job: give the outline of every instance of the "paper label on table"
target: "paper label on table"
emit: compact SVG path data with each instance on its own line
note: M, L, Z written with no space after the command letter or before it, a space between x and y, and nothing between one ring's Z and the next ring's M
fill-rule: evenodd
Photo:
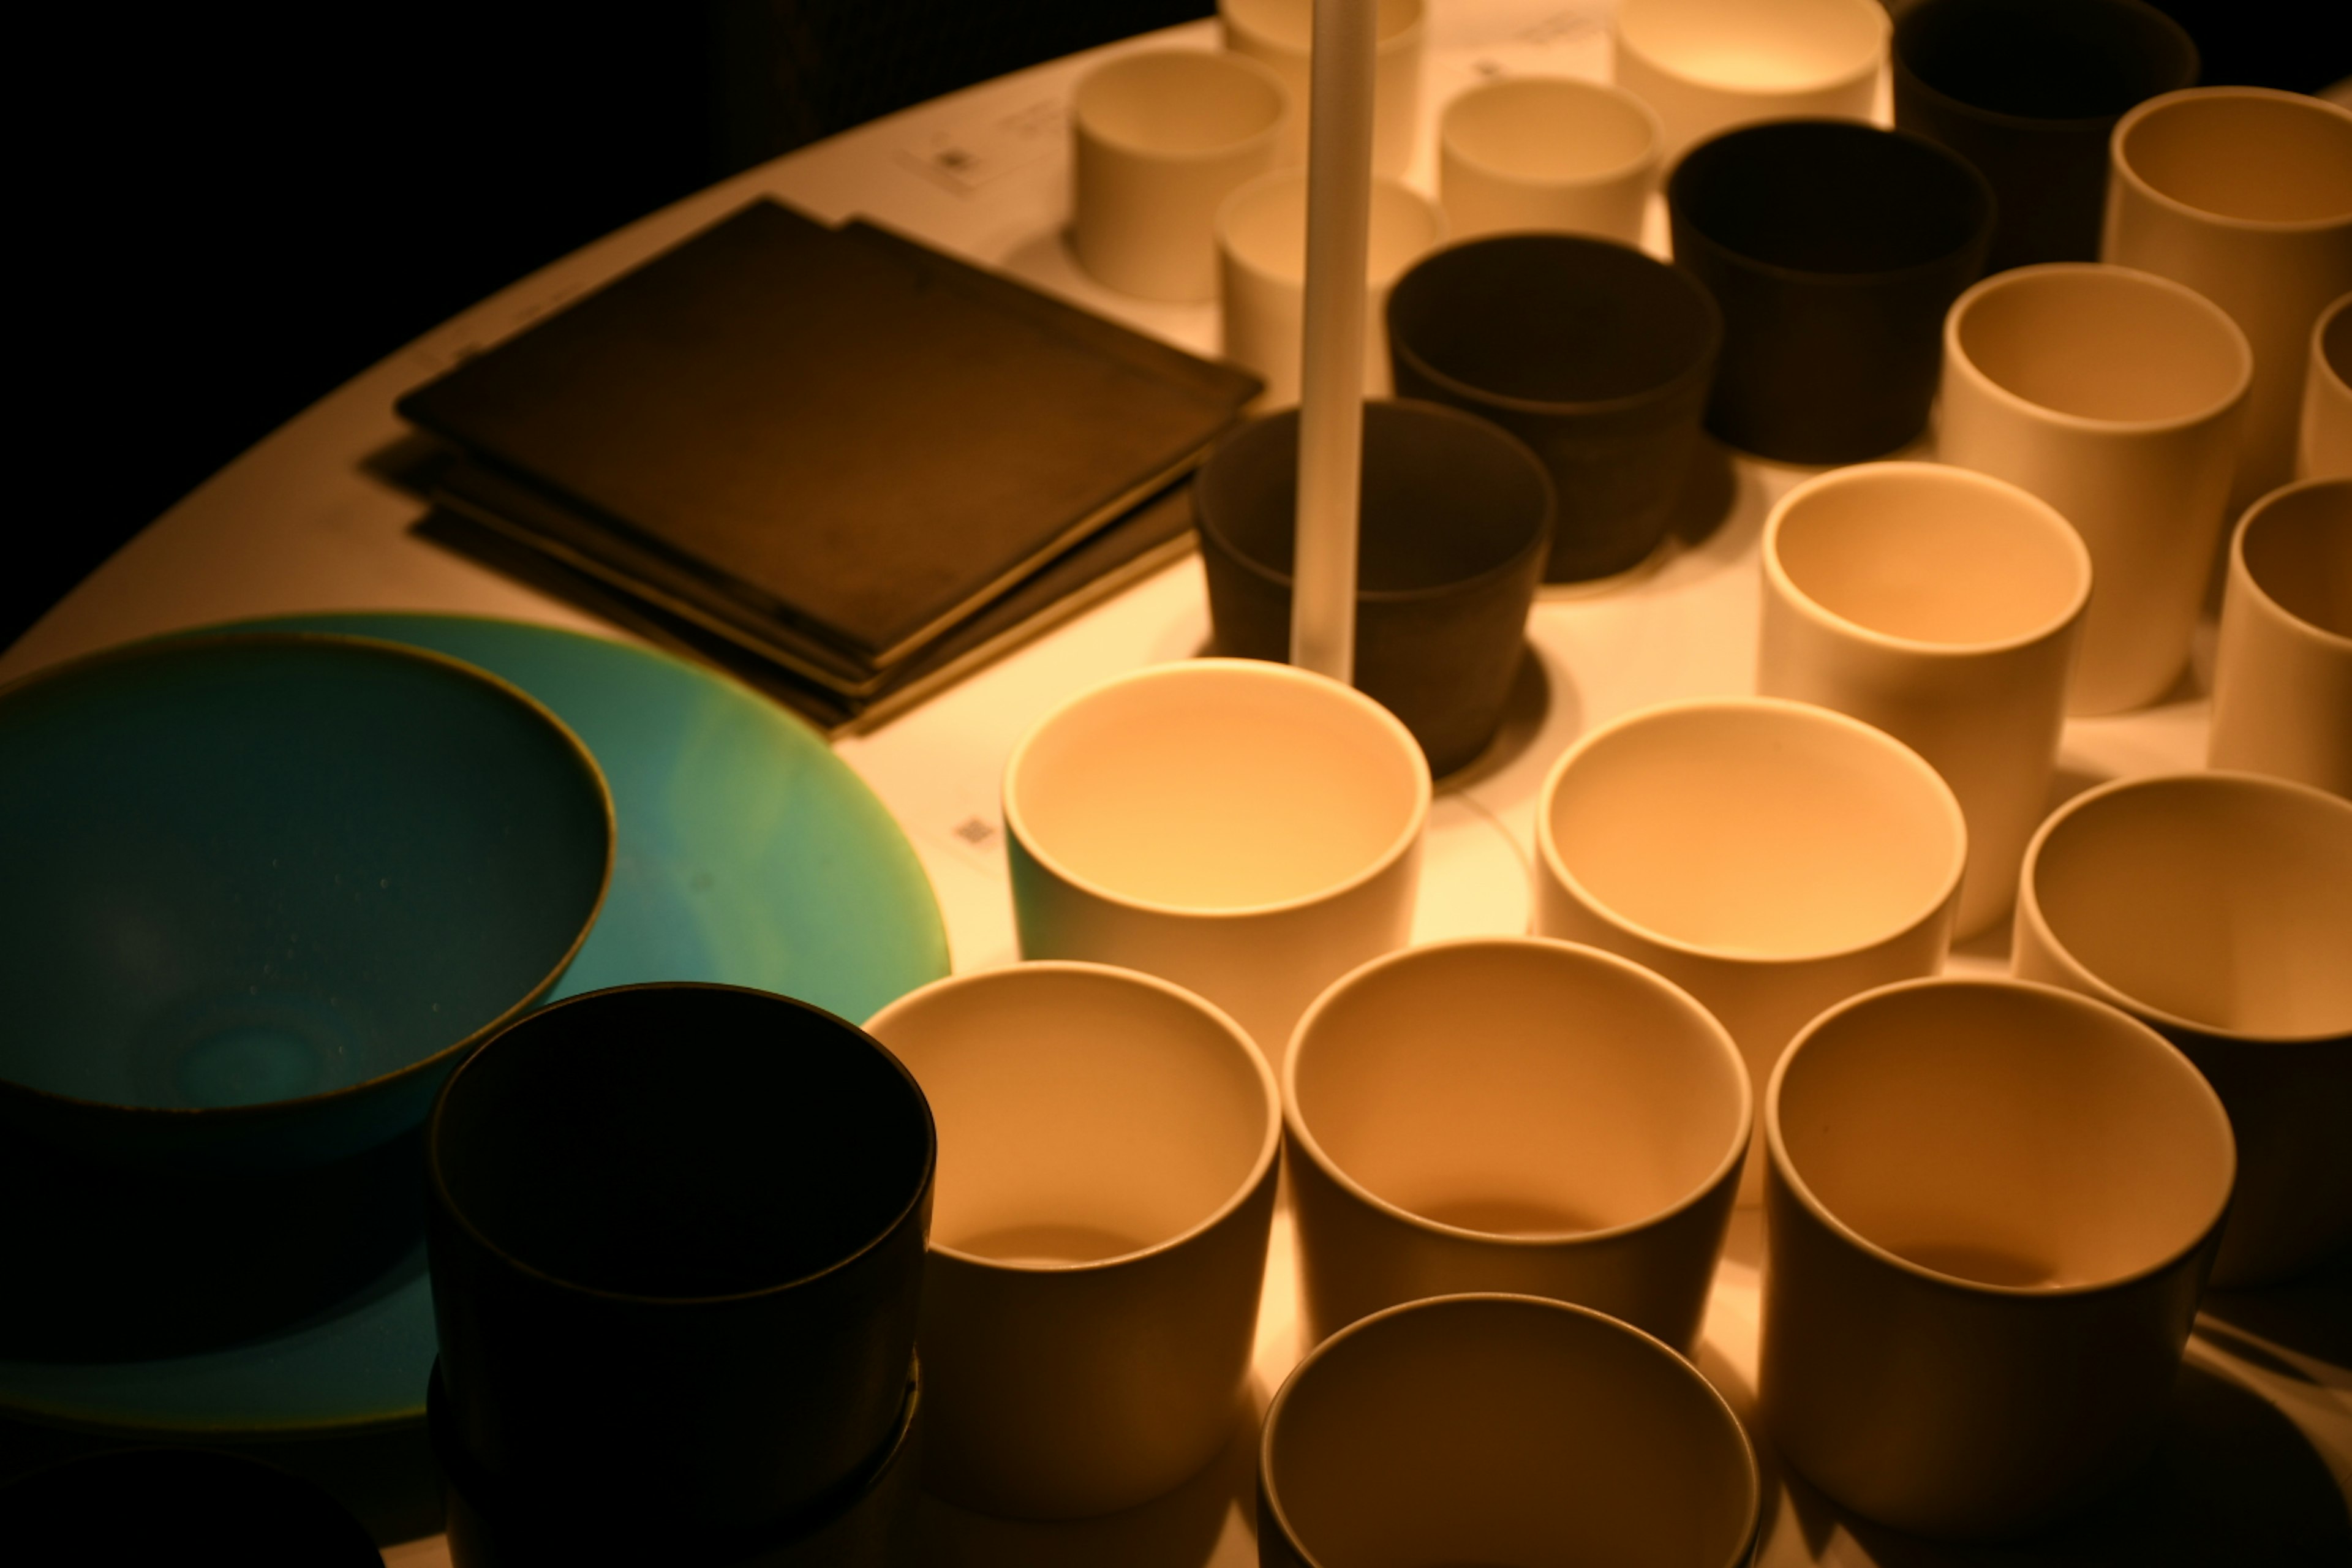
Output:
M989 182L1064 148L1067 138L1067 104L1060 100L1034 100L1012 110L932 131L919 140L899 148L899 156L916 169L961 195L969 195Z

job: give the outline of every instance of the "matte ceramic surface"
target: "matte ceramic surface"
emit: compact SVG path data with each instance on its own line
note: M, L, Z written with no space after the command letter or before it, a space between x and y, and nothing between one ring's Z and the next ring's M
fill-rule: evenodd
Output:
M353 1154L414 1128L451 1066L555 983L595 920L614 857L612 804L588 752L546 710L511 687L450 659L370 642L291 634L248 634L136 644L36 675L0 694L0 874L11 892L0 925L12 966L9 1027L0 1033L0 1121L12 1134L89 1157L291 1170Z
M1669 163L1695 143L1749 121L1791 118L1869 119L1890 32L1886 12L1875 0L1620 0L1614 22L1615 82L1652 106L1664 125Z
M1493 79L1464 90L1446 105L1439 123L1440 193L1451 232L1457 239L1514 230L1558 230L1592 234L1637 247L1648 201L1663 155L1664 132L1654 111L1623 89L1571 78L1525 77Z
M1752 1094L1743 1061L1725 1028L1685 993L1633 963L1595 950L1537 938L1486 938L1421 946L1375 960L1333 984L1301 1020L1284 1067L1285 1144L1299 1238L1304 1313L1311 1343L1376 1310L1426 1297L1483 1290L1550 1297L1601 1310L1687 1352L1695 1343L1752 1132Z
M2233 512L2292 477L2311 331L2327 304L2352 289L2352 110L2315 97L2250 87L2213 87L2162 95L2130 110L2115 130L2100 259L2166 276L2199 290L2227 310L2245 335L2254 358L2244 433L2229 510Z
M1381 705L1350 688L1287 666L1244 659L1198 659L1149 667L1084 690L1039 720L1017 743L1006 765L1003 817L1022 956L1105 963L1156 973L1200 994L1238 1020L1270 1059L1277 1059L1300 1013L1332 978L1408 939L1431 790L1428 764L1410 731Z
M1552 534L1554 490L1540 463L1510 434L1461 411L1427 403L1367 403L1359 537L1355 685L1402 720L1441 776L1473 762L1491 742L1526 650L1526 625ZM1193 495L1217 647L1227 655L1281 662L1288 659L1297 489L1298 415L1295 409L1247 425L1225 437L1195 479Z
M2296 474L2297 479L2352 477L2352 293L2333 303L2314 325L2298 439Z
M1226 49L1255 59L1275 70L1288 91L1293 113L1283 132L1277 155L1278 166L1302 165L1307 159L1311 80L1312 0L1220 0L1217 8ZM1374 100L1373 167L1376 174L1391 177L1402 176L1411 163L1419 119L1421 67L1425 37L1424 0L1374 0L1378 7Z
M1661 545L1696 447L1698 426L1725 335L1723 319L1707 291L1690 274L1609 240L1562 234L1513 234L1458 244L1420 261L1392 289L1388 305L1389 343L1401 395L1450 404L1498 425L1525 441L1551 472L1560 510L1545 576L1554 582L1607 577L1638 565Z
M1265 1568L1417 1568L1429 1563L1607 1563L1621 1568L1739 1568L1757 1547L1760 1483L1748 1441L1722 1396L1686 1362L1652 1337L1584 1308L1516 1295L1458 1295L1402 1306L1360 1321L1307 1356L1284 1384L1268 1411L1260 1447L1257 1542Z
M1302 171L1280 169L1234 191L1218 213L1216 227L1223 356L1255 372L1266 384L1256 406L1273 409L1299 402L1306 258L1306 175ZM1445 238L1445 219L1427 198L1393 179L1376 178L1372 187L1369 229L1364 383L1367 396L1385 396L1390 389L1384 309L1389 289L1408 265Z
M2004 481L1940 464L1887 463L1837 469L1800 485L1777 503L1765 524L1759 692L1834 708L1889 733L1930 763L1952 788L1967 821L1969 855L1954 930L1965 936L2006 915L2012 902L2024 847L2043 816L2061 736L2068 679L2093 581L2092 560L2074 528L2050 505Z
M1759 1095L1789 1040L1826 1007L1868 988L1937 972L1945 958L1967 850L1963 814L1948 785L1919 755L1871 726L1811 704L1764 699L1677 701L1638 710L1587 734L1563 755L1547 778L1537 810L1536 931L1601 948L1640 963L1683 988L1723 1023L1739 1047ZM1741 1196L1751 1202L1760 1186L1761 1149L1752 1152Z
M1761 457L1791 463L1841 463L1884 456L1916 437L1924 428L1936 385L1946 309L1981 272L1994 214L1992 191L1958 156L1916 135L1841 122L1805 121L1751 126L1693 148L1666 184L1674 258L1711 290L1724 311L1724 344L1706 422L1727 444Z
M539 1010L488 1042L449 1079L426 1129L427 1232L448 1439L479 1474L502 1509L561 1515L600 1510L617 1530L672 1526L690 1535L772 1532L862 1471L901 1418L913 1350L937 1146L924 1095L898 1061L856 1026L806 1004L745 988L652 984L589 994Z
M2305 783L2352 799L2352 476L2306 480L2274 492L2250 509L2232 536L2215 668L2209 764L2215 768L2261 773Z
M2143 0L1927 0L1905 9L1895 27L1891 54L1895 124L1953 149L1984 174L1996 192L1998 222L1986 268L1990 273L2037 262L2095 260L2104 210L2110 133L2120 115L2143 100L2193 85L2200 68L2197 47L2180 25Z
M1086 1517L1124 1509L1165 1492L1201 1468L1227 1442L1251 1357L1276 1188L1280 1100L1266 1062L1236 1023L1186 991L1131 970L1045 963L984 971L939 982L887 1007L868 1026L912 1071L938 1116L942 1154L919 1336L932 1405L923 1484L933 1493L984 1512L1030 1518Z
M100 1452L47 1467L0 1484L0 1518L6 1521L11 1547L26 1563L145 1563L212 1561L260 1568L382 1568L383 1557L361 1524L320 1489L259 1460L205 1449L150 1447Z
M912 848L881 804L807 727L736 685L677 658L609 640L516 623L454 616L340 614L267 624L370 637L436 649L503 677L546 704L581 737L604 767L615 806L617 847L611 888L594 929L553 994L661 978L726 982L801 995L845 1016L862 1016L949 969L939 910ZM121 1432L292 1435L419 1420L436 1343L423 1247L416 1244L331 1307L260 1336L212 1351L142 1360L43 1362L0 1351L0 1409L38 1419Z
M2068 699L2071 712L2102 714L2150 703L2169 689L2185 665L2232 480L2252 362L2242 333L2221 309L2184 286L2124 267L2054 264L1996 274L1962 295L1948 317L1937 451L1943 460L1994 475L2042 497L2068 519L2089 548L2096 584Z
M2352 1239L2352 803L2298 784L2249 774L2199 773L2118 781L2077 796L2045 823L2029 849L2013 944L2016 973L2092 994L2157 1027L2200 1068L2227 1107L2240 1151L2237 1192L2214 1275L2217 1284L2252 1285L2290 1278Z
M1235 188L1273 167L1279 138L1292 110L1285 87L1272 70L1249 58L1183 49L1120 56L1095 68L1078 83L1071 101L1074 191L1070 244L1079 264L1098 281L1126 293L1165 301L1208 301L1218 290L1214 223L1219 206Z
M1759 1404L1779 1453L1830 1495L1864 1516L1920 1535L2008 1537L2042 1528L2093 1498L2145 1458L2157 1436L2231 1190L2232 1140L2223 1110L2192 1066L2151 1030L2104 1005L2050 987L2004 980L1949 979L1889 986L1847 1002L1810 1025L1782 1059L1765 1097L1769 1158Z

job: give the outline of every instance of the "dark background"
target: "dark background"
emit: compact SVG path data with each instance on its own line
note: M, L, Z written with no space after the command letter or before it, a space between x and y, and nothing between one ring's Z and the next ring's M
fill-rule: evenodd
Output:
M20 132L19 299L29 318L13 377L26 415L15 449L17 492L0 529L0 646L5 646L130 535L278 424L406 341L547 260L730 173L877 115L1036 61L1210 12L1213 0L687 0L599 8L493 1L412 0L397 6L49 6L16 29ZM2312 91L2349 72L2343 0L2158 0L2200 36L2210 82L2252 81Z

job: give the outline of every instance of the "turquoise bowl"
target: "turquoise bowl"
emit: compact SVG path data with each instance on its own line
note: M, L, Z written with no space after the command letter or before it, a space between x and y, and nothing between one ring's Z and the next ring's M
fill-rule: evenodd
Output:
M476 1045L545 995L588 937L612 874L615 826L604 779L581 741L534 700L496 678L443 656L374 641L305 633L243 633L137 644L37 673L0 693L0 1127L73 1156L219 1169L284 1170L343 1159L415 1129L445 1076Z

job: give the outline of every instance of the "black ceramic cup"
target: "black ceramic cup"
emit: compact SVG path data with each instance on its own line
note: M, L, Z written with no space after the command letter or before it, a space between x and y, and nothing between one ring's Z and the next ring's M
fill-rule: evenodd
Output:
M1983 177L1958 155L1919 136L1839 121L1780 121L1737 129L1689 151L1668 179L1667 195L1675 257L1712 291L1725 315L1724 348L1706 416L1707 427L1728 445L1768 458L1801 464L1844 463L1876 457L1902 447L1923 430L1938 376L1942 321L1950 303L1980 274L1994 218L1994 198Z
M1365 404L1354 684L1402 720L1423 747L1433 774L1447 773L1475 759L1494 735L1524 647L1526 621L1550 541L1555 502L1549 478L1526 445L1492 423L1451 408L1421 402L1375 401ZM1222 441L1194 481L1194 497L1217 649L1226 656L1286 661L1289 648L1298 454L1298 413L1293 408L1246 424Z
M1900 15L1891 44L1895 123L1959 153L1985 176L1996 195L1998 216L1986 271L2042 262L2097 259L2111 133L2121 115L2141 100L2195 84L2200 65L2195 44L2178 22L2142 0L1923 0Z
M509 1508L530 1517L595 1517L618 1536L656 1521L672 1531L733 1539L775 1530L871 1464L901 1420L911 1361L937 1148L929 1106L906 1069L861 1029L809 1005L751 989L677 983L592 992L529 1015L487 1044L448 1079L426 1126L427 1224L447 1442Z
M1483 237L1424 257L1393 286L1386 309L1391 357L1397 395L1455 405L1496 423L1523 440L1546 466L1554 482L1559 516L1544 577L1557 583L1612 575L1638 564L1661 543L1692 455L1722 338L1721 317L1712 298L1689 274L1609 240L1567 234L1533 233Z

